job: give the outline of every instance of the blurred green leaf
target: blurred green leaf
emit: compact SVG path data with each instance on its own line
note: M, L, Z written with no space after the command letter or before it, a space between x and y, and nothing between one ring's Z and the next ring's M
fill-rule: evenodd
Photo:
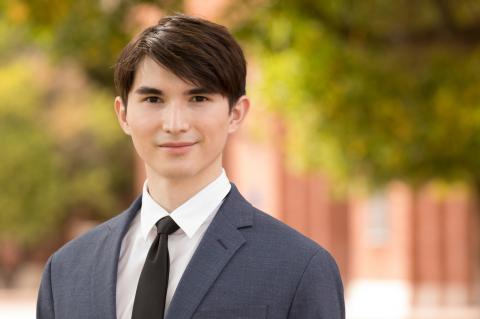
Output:
M463 180L480 185L480 74L479 69L480 19L480 3L472 0L442 1L447 7L441 7L440 2L369 1L271 0L261 5L239 24L236 33L241 36L246 46L252 46L253 57L260 65L261 75L254 89L260 91L259 102L282 114L287 128L288 153L295 166L305 169L322 170L347 185L355 175L380 184L393 179L402 179L415 184L438 178L446 180ZM253 1L237 3L236 12L243 6L248 7Z

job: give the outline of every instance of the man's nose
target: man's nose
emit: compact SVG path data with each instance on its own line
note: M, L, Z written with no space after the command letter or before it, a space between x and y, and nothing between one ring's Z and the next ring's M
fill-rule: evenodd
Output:
M187 117L186 111L183 106L179 103L171 103L165 109L163 126L163 130L168 133L173 134L177 134L188 131L190 126Z

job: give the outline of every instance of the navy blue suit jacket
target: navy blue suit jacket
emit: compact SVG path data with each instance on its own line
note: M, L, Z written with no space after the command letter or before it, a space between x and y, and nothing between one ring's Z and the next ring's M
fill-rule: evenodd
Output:
M338 269L331 255L317 244L286 225L250 205L232 183L232 188L205 234L186 269L181 279L171 302L166 319L287 318L309 319L313 318L332 319L345 319L343 288ZM67 244L50 257L44 271L39 292L37 307L37 319L87 318L116 319L116 288L117 266L122 239L127 231L132 220L141 206L141 196L126 211Z

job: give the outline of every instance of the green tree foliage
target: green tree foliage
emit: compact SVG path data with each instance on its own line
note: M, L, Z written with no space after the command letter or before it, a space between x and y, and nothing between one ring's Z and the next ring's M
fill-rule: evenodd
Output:
M435 178L450 180L464 180L480 185L480 57L480 2L472 0L451 1L445 0L418 1L282 0L263 1L239 26L237 32L252 47L252 51L261 66L262 77L254 90L259 92L259 100L283 114L288 128L288 146L294 163L303 168L320 168L347 182L352 176L362 176L381 183L397 177L417 184ZM242 6L250 6L254 1L241 3L235 12L241 12Z
M53 63L40 45L29 42L33 31L27 26L12 27L11 23L0 17L0 57L2 61L0 68L0 130L2 153L0 164L0 206L2 210L0 217L0 244L5 240L17 243L24 247L31 247L40 243L39 239L61 234L59 228L68 217L75 214L90 218L104 218L118 212L131 198L133 167L131 148L117 124L113 110L113 92L94 83L87 77L85 71L76 64L63 62Z
M65 200L62 190L63 181L57 169L60 159L54 151L55 147L52 139L45 129L45 116L37 106L41 95L39 88L34 83L29 70L19 62L3 68L0 72L0 131L2 151L2 159L0 163L0 205L2 212L0 219L0 233L4 236L12 237L23 243L30 244L45 233L41 230L52 229L55 224Z
M38 239L58 232L58 228L72 212L91 218L105 217L119 211L128 199L131 188L132 166L130 149L115 122L111 94L87 85L79 73L66 67L60 70L50 67L43 57L36 55L18 57L0 70L0 135L2 139L2 159L0 163L0 206L2 210L0 221L0 234L27 246L38 243Z
M140 5L150 5L152 10L161 8L167 12L175 11L181 7L182 1L175 0L156 1L152 0L5 0L0 0L0 10L4 12L4 17L14 28L21 27L26 27L29 32L30 40L42 46L55 60L66 60L73 61L84 69L91 79L108 88L112 88L112 68L119 52L135 33L140 31L141 19L134 9Z

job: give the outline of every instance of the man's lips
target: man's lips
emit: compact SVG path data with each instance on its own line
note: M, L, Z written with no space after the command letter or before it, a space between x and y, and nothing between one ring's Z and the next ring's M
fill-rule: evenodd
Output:
M159 145L160 148L169 154L174 155L182 155L188 153L194 147L192 146L198 143L196 142L166 142L168 143L163 143Z
M164 143L159 145L160 147L177 148L185 147L194 145L197 142L167 142L169 143Z

